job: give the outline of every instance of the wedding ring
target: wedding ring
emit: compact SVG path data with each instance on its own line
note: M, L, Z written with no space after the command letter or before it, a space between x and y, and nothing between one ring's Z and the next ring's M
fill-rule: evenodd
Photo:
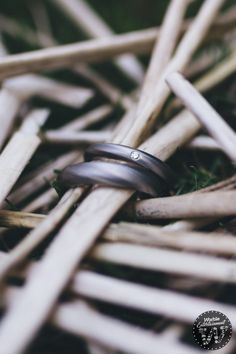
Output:
M175 180L175 175L170 168L166 163L150 154L138 149L134 149L130 147L123 145L108 143L97 143L99 144L94 144L87 148L84 155L85 161L90 161L97 157L116 159L128 162L144 168L148 171L152 172L161 178L168 186L171 189Z
M160 178L152 172L144 168L137 166L131 166L127 164L98 161L94 161L90 162L86 162L68 166L59 174L59 182L68 187L75 187L81 185L90 185L99 184L105 186L124 188L134 190L147 194L153 197L167 195L167 190L166 185L161 178Z

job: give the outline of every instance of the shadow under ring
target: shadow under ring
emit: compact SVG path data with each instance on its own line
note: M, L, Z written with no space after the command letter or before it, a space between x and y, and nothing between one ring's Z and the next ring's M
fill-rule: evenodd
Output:
M116 159L128 162L144 168L148 171L152 172L158 176L168 185L169 189L172 189L174 183L176 178L175 174L172 170L166 163L152 155L138 149L134 149L128 146L124 145L109 143L101 143L97 144L94 144L88 147L85 151L84 155L85 161L90 161L98 157Z
M60 173L58 178L59 182L67 187L74 187L82 185L93 185L97 184L105 186L128 189L134 190L154 197L168 195L168 190L165 183L157 176L153 173L141 167L133 166L126 164L98 161L93 161L91 162L86 162L68 166Z

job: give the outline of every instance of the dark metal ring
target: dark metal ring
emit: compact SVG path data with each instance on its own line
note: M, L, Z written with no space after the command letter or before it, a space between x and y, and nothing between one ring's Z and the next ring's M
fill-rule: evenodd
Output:
M142 167L154 173L165 181L169 188L173 188L173 183L175 180L175 175L168 165L166 163L150 154L138 149L134 149L128 146L116 144L108 143L94 144L87 148L84 155L85 161L90 161L96 157L102 157L107 158L118 159L122 161L126 161Z
M141 167L131 166L126 164L98 161L93 161L67 166L59 175L59 182L68 187L74 187L80 185L91 185L98 184L108 186L131 189L153 196L153 197L167 195L167 190L166 186L160 178L152 172Z

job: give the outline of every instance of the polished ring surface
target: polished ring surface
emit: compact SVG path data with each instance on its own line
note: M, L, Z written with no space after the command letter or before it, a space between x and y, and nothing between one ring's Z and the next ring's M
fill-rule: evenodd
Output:
M175 175L168 165L166 163L150 154L138 149L134 149L128 146L116 144L108 143L103 143L99 144L94 144L87 148L84 155L85 161L90 161L98 157L116 159L128 162L144 168L148 171L152 172L158 176L171 188L175 179Z
M131 189L150 195L154 197L168 194L167 193L167 189L165 183L156 175L152 172L138 166L132 166L125 164L111 162L96 161L86 162L68 166L59 174L59 182L68 187L74 187L80 185L91 185L98 184L108 186Z

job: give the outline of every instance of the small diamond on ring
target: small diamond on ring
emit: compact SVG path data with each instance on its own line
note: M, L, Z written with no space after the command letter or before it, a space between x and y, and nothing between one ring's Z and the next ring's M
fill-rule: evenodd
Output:
M140 154L136 151L132 151L130 155L131 159L136 160L138 160L140 158Z

